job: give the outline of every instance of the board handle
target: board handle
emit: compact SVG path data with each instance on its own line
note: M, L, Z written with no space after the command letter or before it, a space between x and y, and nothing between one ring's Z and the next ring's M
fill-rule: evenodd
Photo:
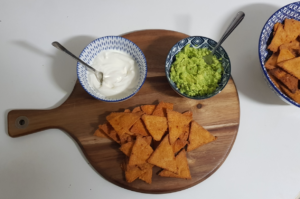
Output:
M33 133L43 130L51 128L56 128L58 125L59 119L61 119L60 111L56 109L53 109L49 110L13 110L9 112L7 117L8 125L8 134L12 137L17 137L30 134Z

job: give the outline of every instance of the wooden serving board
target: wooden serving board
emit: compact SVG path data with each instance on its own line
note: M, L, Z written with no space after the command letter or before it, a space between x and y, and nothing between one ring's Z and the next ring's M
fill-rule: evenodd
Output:
M180 40L189 36L184 34L172 31L162 30L145 30L126 34L122 36L132 41L139 46L146 56L148 67L148 75L146 80L140 91L133 97L123 102L117 103L108 103L96 100L92 97L83 89L77 80L73 91L69 97L63 104L56 108L49 110L13 110L8 113L8 132L11 137L17 137L51 128L58 128L70 134L74 140L78 143L88 160L98 173L110 182L127 189L139 192L150 193L167 193L182 190L193 186L203 181L215 172L222 164L228 155L234 143L238 131L240 114L240 110L238 94L232 77L223 91L219 94L209 99L200 101L184 98L175 93L169 85L165 76L164 67L166 56L173 45ZM120 146L109 139L96 137L92 135L99 125L105 122L105 118L111 111L122 111L126 108L131 108L145 104L158 104L159 101L169 102L174 103L174 110L181 112L189 110L193 111L193 119L207 129L214 135L218 137L216 141L203 146L193 151L187 153L187 156L192 178L190 180L171 178L166 178L158 176L159 168L154 166L152 184L150 185L138 179L132 183L127 183L124 174L120 166L124 159L125 155L118 149Z

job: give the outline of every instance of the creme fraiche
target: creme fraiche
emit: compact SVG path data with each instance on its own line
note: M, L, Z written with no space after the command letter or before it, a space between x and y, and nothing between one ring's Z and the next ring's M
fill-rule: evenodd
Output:
M88 78L90 82L97 91L102 95L109 97L125 97L131 94L136 86L138 82L138 67L136 61L129 55L121 51L115 50L106 50L100 52L94 59L93 64L92 62L92 67L101 72L103 72L103 81L101 86L100 83L97 79L93 72L88 72Z

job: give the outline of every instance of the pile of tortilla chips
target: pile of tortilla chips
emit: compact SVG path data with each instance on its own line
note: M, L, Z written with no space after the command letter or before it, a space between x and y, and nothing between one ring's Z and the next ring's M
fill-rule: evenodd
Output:
M278 23L274 25L273 39L268 47L273 53L270 58L266 61L265 66L271 79L276 86L278 88L297 103L300 103L300 82L299 84L300 76L300 45L299 41L300 29L300 22L296 20L292 19L285 19L284 24Z
M112 112L106 117L107 123L98 126L100 128L95 131L94 135L100 137L108 137L121 145L120 150L127 156L124 162L121 166L125 172L126 181L130 183L137 179L141 179L150 185L152 181L152 172L154 165L163 169L158 175L165 177L173 177L178 178L191 179L191 176L185 150L191 151L207 143L214 141L217 138L211 134L201 126L193 120L191 111L180 113L173 110L173 103L160 102L158 105L144 105L134 108L131 112L128 108L123 112Z

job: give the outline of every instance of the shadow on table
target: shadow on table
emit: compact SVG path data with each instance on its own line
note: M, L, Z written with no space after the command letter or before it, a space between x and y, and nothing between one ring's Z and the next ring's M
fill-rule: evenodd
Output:
M238 11L243 11L245 14L245 18L237 28L233 32L222 45L226 50L230 57L232 66L232 75L236 84L238 91L245 96L260 103L269 104L288 105L275 95L272 90L269 88L264 79L259 60L258 51L258 44L261 31L266 22L269 18L280 7L266 4L250 4L250 5L242 7L237 10L229 16L224 18L223 26L220 30L220 38Z

